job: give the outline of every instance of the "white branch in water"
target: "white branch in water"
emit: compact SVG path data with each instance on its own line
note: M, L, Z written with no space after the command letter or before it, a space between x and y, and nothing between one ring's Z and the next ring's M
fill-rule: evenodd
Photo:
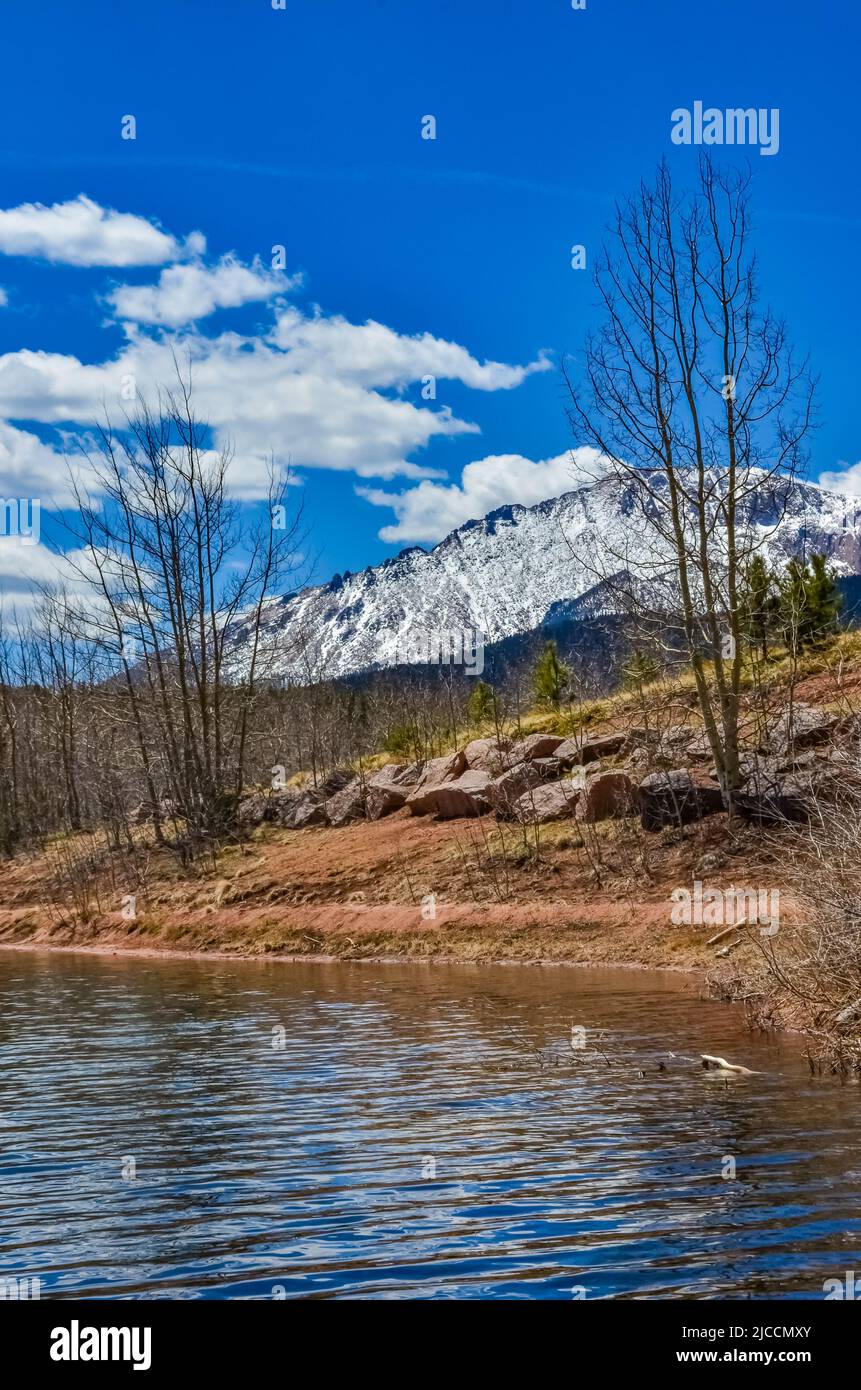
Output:
M703 1065L707 1070L713 1069L743 1075L752 1075L757 1074L752 1070L740 1065L731 1063L720 1057L704 1054L700 1054Z

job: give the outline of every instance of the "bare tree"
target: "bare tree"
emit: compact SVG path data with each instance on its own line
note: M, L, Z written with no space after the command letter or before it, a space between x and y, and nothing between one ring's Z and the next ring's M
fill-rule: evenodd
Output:
M611 237L597 265L595 280L605 313L603 328L587 342L584 379L576 385L569 379L572 427L600 452L625 494L631 517L631 542L625 555L611 556L607 584L654 626L678 624L683 647L694 674L700 710L727 806L739 785L739 703L742 666L741 578L754 553L767 544L791 501L793 480L804 463L804 442L812 423L814 385L805 362L796 363L783 322L759 307L755 259L750 248L749 175L719 171L703 157L697 192L683 200L675 195L667 165L660 166L655 183L618 207ZM668 648L679 647L669 631Z
M79 548L72 567L94 598L76 613L79 630L96 635L112 658L118 686L124 690L126 709L159 840L162 836L165 797L184 823L183 852L219 835L232 824L245 773L249 720L272 647L264 639L268 602L295 567L298 517L287 520L286 480L271 467L266 508L245 524L229 490L230 451L207 449L208 428L195 417L190 384L177 372L178 386L160 394L156 411L144 404L123 432L101 427L98 453L89 459L88 491L73 477L79 519L73 526ZM232 662L232 652L242 650L241 666Z

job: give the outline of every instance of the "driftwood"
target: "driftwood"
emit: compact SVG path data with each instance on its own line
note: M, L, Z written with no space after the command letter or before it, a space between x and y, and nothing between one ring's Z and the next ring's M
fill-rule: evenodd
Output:
M703 1066L706 1070L717 1070L742 1075L753 1075L758 1074L749 1069L740 1065L731 1063L720 1057L704 1054L700 1054Z
M707 942L707 946L711 946L717 943L729 935L737 929L735 924L727 926L710 938Z

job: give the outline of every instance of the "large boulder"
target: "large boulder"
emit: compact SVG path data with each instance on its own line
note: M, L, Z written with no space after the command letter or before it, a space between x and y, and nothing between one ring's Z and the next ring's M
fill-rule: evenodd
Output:
M567 779L553 783L539 786L527 791L513 804L512 811L515 819L524 824L540 824L565 818L574 815L583 790L583 779Z
M323 782L315 789L324 800L328 800L352 782L356 775L351 769L335 769L328 773Z
M561 737L551 734L538 732L530 735L516 743L510 748L507 760L509 766L514 766L523 761L533 761L554 754L559 745L565 741Z
M843 793L857 798L859 786L856 770L841 763L840 759L799 753L794 759L761 759L754 775L748 778L734 800L737 810L745 817L756 821L775 822L787 821L796 822L808 820L817 800L838 801Z
M410 794L415 789L424 767L424 763L414 763L406 766L394 764L387 765L371 774L367 780L365 798L365 812L368 820L376 820L401 808Z
M792 751L783 757L774 758L775 770L778 774L803 771L815 773L821 770L833 769L835 763L843 761L838 749L831 753L814 748L809 748L798 752Z
M365 817L365 808L366 790L361 778L355 777L333 796L326 800L324 807L328 823L336 828Z
M565 766L584 765L620 753L626 744L627 736L623 731L598 735L585 733L565 740L555 749L553 756Z
M749 790L751 784L733 798L733 805L736 812L746 819L757 823L778 824L789 822L802 822L810 819L814 789L809 780L791 776L776 779L768 784L754 784L755 790Z
M801 702L796 702L786 707L772 728L765 745L768 751L784 757L790 750L809 746L827 738L835 728L838 719L824 711Z
M666 825L682 825L723 810L723 802L719 788L695 780L688 769L655 770L640 782L639 795L641 822L644 829L657 830Z
M638 804L637 790L630 778L621 770L604 770L587 777L584 790L580 798L578 808L578 818L587 822L595 822L614 817L623 817L631 814Z
M250 796L242 799L238 805L237 817L239 824L244 827L253 827L275 818L272 812L271 798L264 793L255 793Z
M457 778L429 786L421 786L407 798L406 803L412 814L432 814L441 819L478 816L487 813L492 807L486 791L493 780L485 773L468 769Z
M739 756L739 779L741 787L753 778L770 778L776 769L776 762L751 752L741 752ZM719 782L719 775L716 765L712 765L708 771L708 777L715 783Z
M758 755L744 755L739 759L740 791L753 797L766 797L779 792L780 778L778 769L779 759L762 757ZM713 773L717 778L716 768Z
M551 781L560 777L565 770L564 765L553 755L535 759L525 765L533 768L541 781Z
M389 764L372 773L367 780L365 803L366 816L370 820L377 820L401 808L405 803L408 797L416 788L425 768L425 762L415 762L408 765Z
M464 755L469 769L487 773L492 776L498 776L505 767L508 753L511 748L511 740L503 736L476 739L467 744L464 750Z
M366 788L365 805L365 811L368 820L375 821L400 809L405 803L410 789L394 785L370 786Z
M415 791L428 789L461 776L468 769L464 751L460 750L431 760L425 763L415 787Z
M387 764L370 774L366 780L369 787L402 786L409 788L415 787L419 782L422 776L426 765L424 761L418 761L407 765L395 764Z
M541 785L548 780L541 765L544 760L538 760L534 762L521 762L490 782L485 793L490 804L500 818L511 818L515 815L514 807L519 798L530 789Z
M686 754L689 759L696 761L711 759L713 755L711 745L706 732L702 730L691 737L686 745Z
M254 793L240 801L237 814L240 825L246 828L254 827L264 823L283 823L284 818L293 810L300 796L298 791L283 790L275 792L262 792Z
M637 776L638 780L654 768L654 761L648 749L643 747L634 747L626 752L624 767L630 773Z
M280 821L288 829L298 829L327 824L328 820L325 807L326 798L323 794L322 789L309 789L302 793Z

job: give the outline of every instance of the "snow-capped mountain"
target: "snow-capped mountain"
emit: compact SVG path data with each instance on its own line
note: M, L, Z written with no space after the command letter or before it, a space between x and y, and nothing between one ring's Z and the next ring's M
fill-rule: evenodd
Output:
M607 606L602 578L616 568L646 575L649 567L647 537L637 486L610 476L534 506L508 505L456 529L430 551L415 547L356 574L337 575L329 582L271 602L264 613L268 673L304 683L397 664L416 630L431 632L478 629L487 643L540 627L552 609L588 617ZM750 502L749 522L766 540L765 549L772 561L820 550L828 554L841 574L861 573L861 508L853 498L799 482L789 492L772 484ZM231 675L240 676L248 653L240 630L228 656Z

